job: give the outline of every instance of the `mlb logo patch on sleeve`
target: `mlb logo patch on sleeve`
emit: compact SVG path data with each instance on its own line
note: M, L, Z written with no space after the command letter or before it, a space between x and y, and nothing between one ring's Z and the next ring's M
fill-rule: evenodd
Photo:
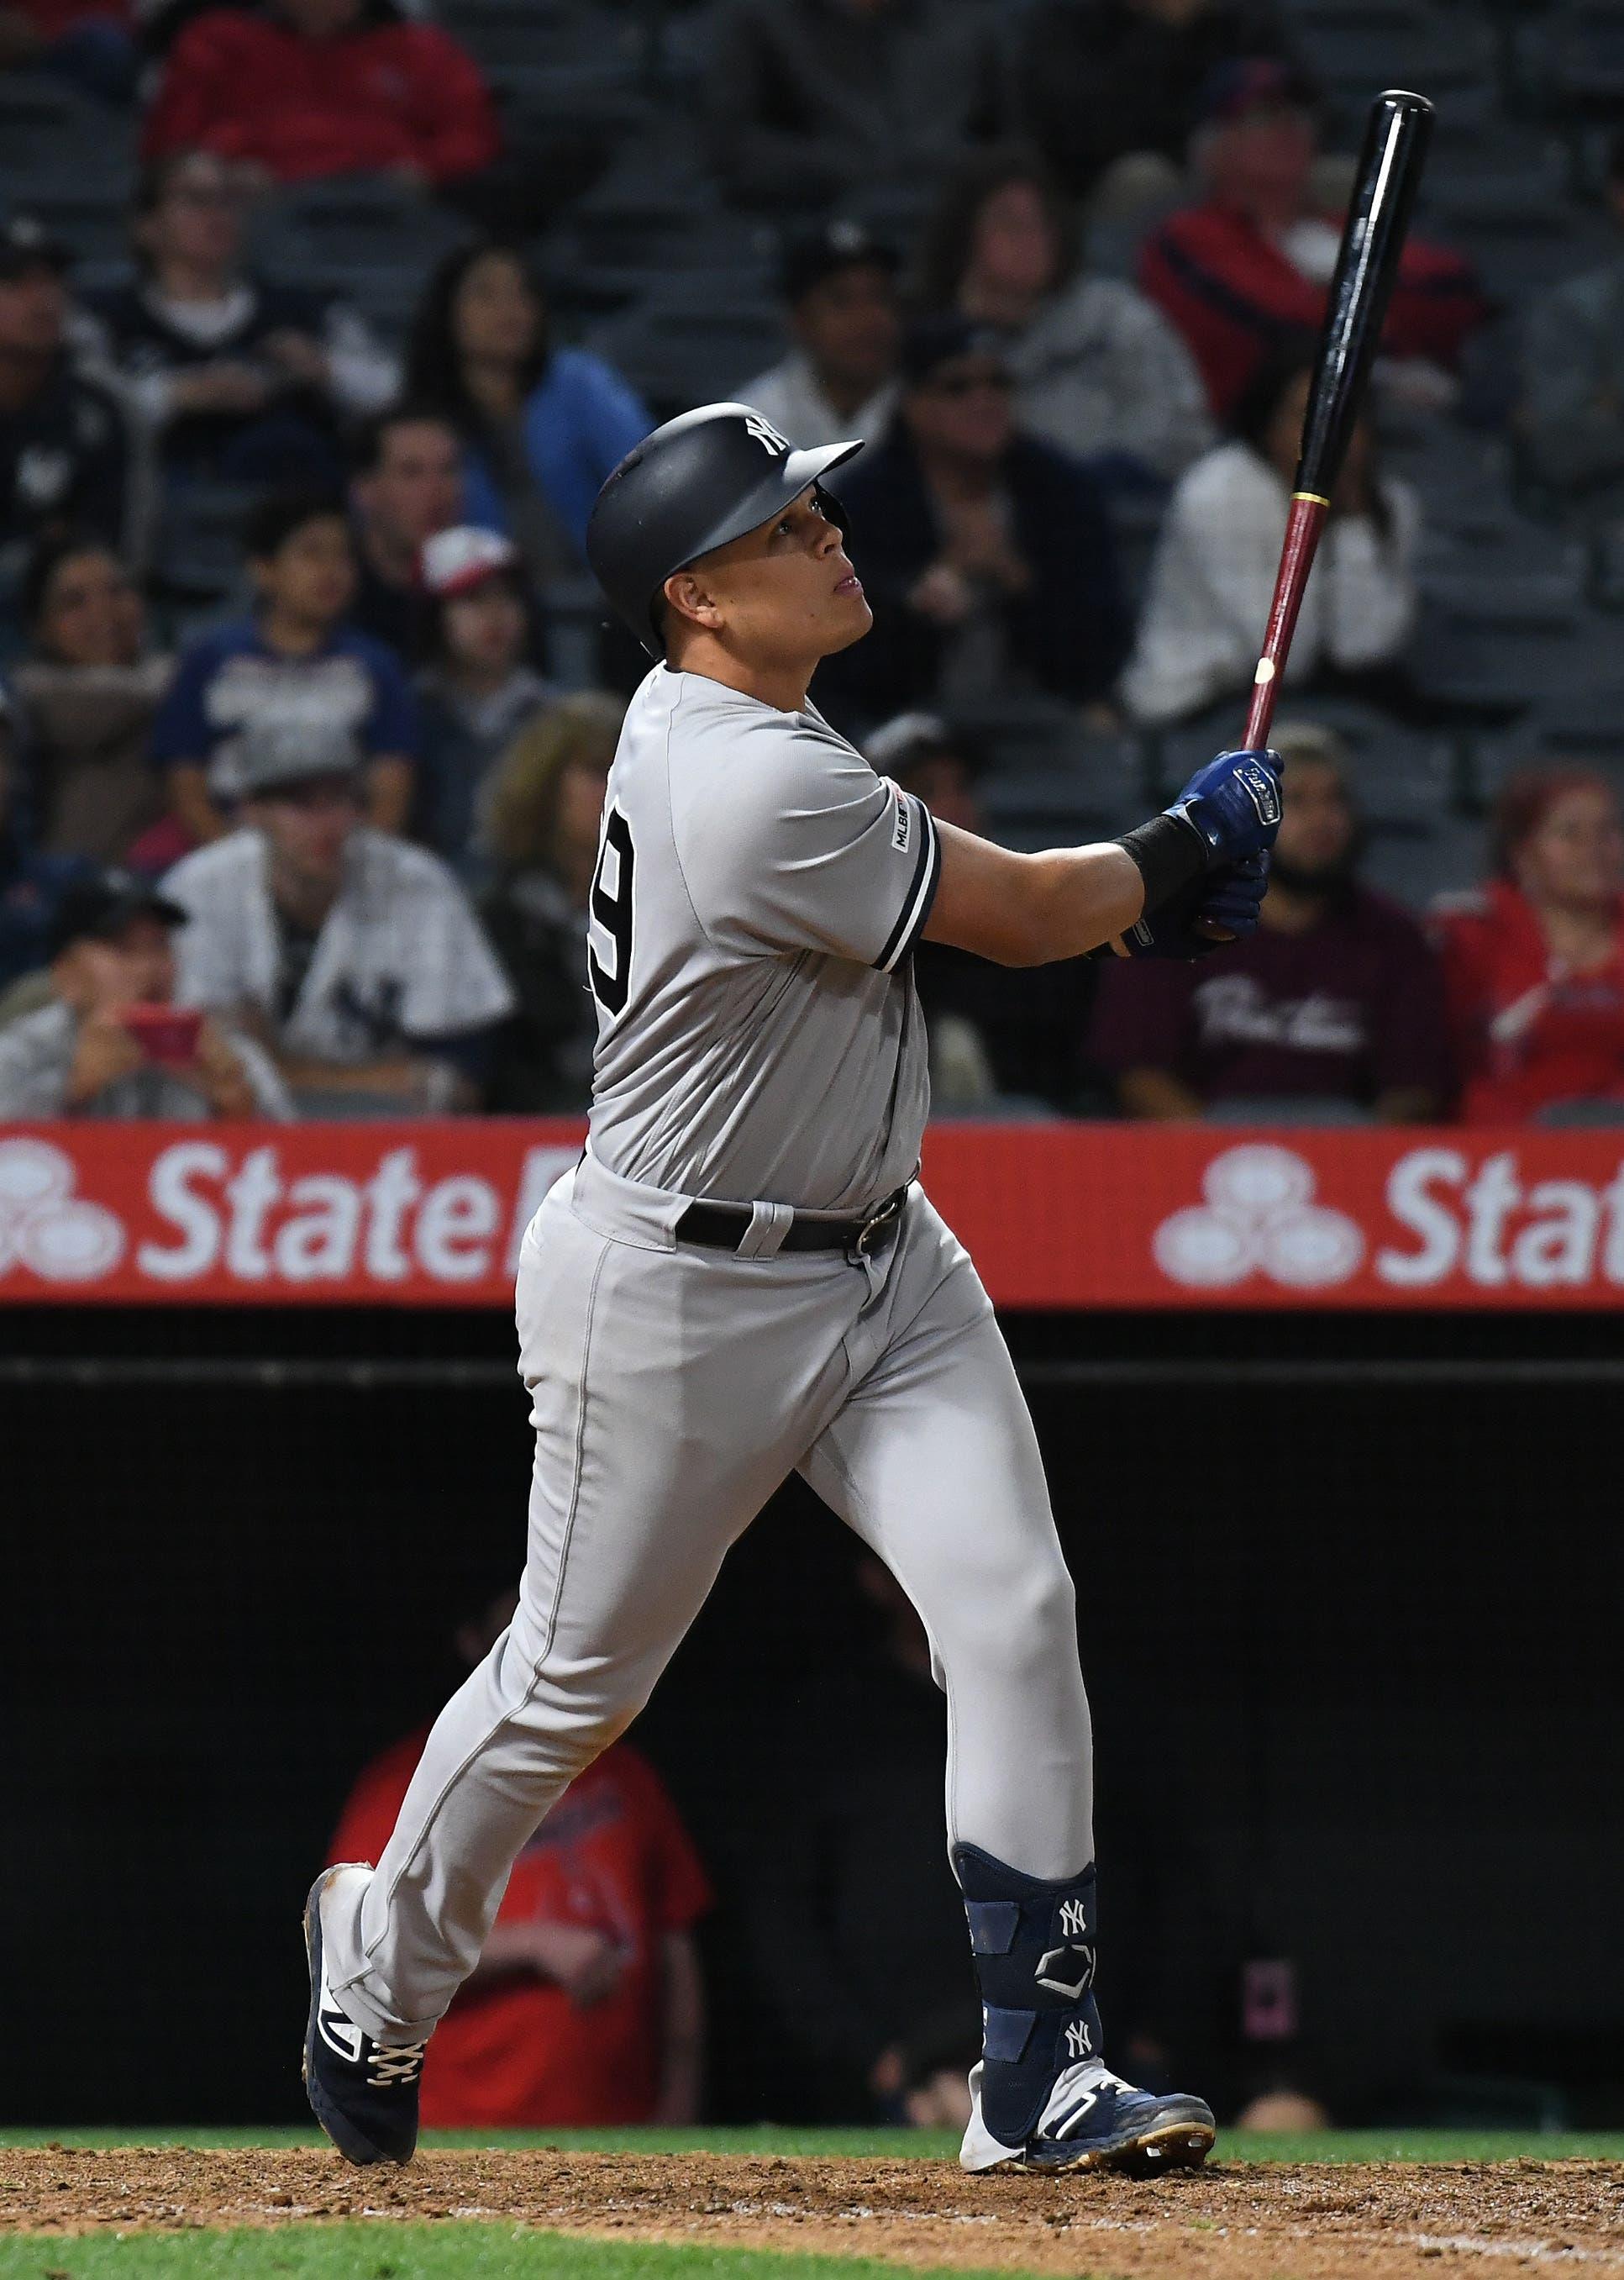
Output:
M912 802L901 791L893 788L896 808L893 833L893 845L898 852L907 853L911 843L912 822Z

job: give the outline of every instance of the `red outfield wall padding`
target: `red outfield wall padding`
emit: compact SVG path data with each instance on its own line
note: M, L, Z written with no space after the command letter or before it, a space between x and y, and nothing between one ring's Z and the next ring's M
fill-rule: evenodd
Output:
M1235 1132L1199 1127L940 1124L927 1135L924 1179L936 1204L974 1254L996 1303L1009 1308L1617 1307L1624 1299L1624 1136L1578 1129ZM549 1185L573 1160L582 1133L578 1122L496 1120L371 1125L204 1126L68 1123L0 1129L0 1302L508 1304L522 1229Z

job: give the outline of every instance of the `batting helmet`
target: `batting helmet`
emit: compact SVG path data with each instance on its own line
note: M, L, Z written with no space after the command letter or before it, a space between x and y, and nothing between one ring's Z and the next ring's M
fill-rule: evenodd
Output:
M586 545L590 567L612 604L651 655L664 655L664 640L652 608L666 579L700 557L761 525L862 447L860 439L806 450L795 449L762 414L740 403L720 403L689 411L658 428L623 458L602 486L589 520Z

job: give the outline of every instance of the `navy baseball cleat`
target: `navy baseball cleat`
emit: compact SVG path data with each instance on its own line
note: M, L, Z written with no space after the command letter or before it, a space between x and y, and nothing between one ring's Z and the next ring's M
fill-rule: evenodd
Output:
M1145 2176L1165 2169L1199 2168L1216 2138L1214 2117L1203 2099L1186 2094L1157 2095L1128 2084L1097 2060L1066 2068L1056 2080L1032 2134L1020 2145L1004 2145L985 2124L981 2096L983 2068L978 2064L969 2078L974 2108L960 2153L960 2164L966 2170L1105 2168Z
M1140 2175L1199 2166L1215 2140L1214 2117L1204 2101L1189 2095L1150 2093L1120 2079L1102 2061L1100 2017L1091 1992L1097 1963L1097 1908L1095 1869L1091 1865L1075 1877L1050 1883L1013 1869L973 1845L955 1845L951 1860L965 1901L983 2011L983 2053L970 2077L973 2109L959 2157L966 2170L1106 2168Z
M346 1864L325 1870L310 1891L303 1920L312 1991L303 2065L304 2082L310 2107L333 2144L348 2161L361 2167L389 2160L404 2165L412 2158L418 2135L419 2088L426 2042L382 2045L348 2018L331 1993L325 1968L319 1905L324 1890L336 1878L352 1874L371 1875L366 1864Z

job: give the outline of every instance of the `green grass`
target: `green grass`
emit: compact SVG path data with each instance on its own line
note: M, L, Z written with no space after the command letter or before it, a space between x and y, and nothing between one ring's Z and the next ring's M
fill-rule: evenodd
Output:
M610 2152L753 2153L830 2158L949 2158L958 2153L955 2135L900 2129L824 2129L758 2126L542 2131L501 2130L425 2133L424 2147L558 2148ZM1624 2161L1624 2133L1559 2133L1397 2130L1335 2131L1296 2135L1220 2130L1218 2160L1252 2162L1437 2161L1583 2159ZM64 2125L41 2130L0 2128L0 2145L36 2145L56 2141L79 2146L182 2145L199 2147L312 2146L324 2143L313 2127L219 2129L162 2125L127 2127Z
M490 2223L417 2225L377 2222L365 2228L298 2226L193 2234L0 2237L0 2280L898 2280L898 2267L867 2260L732 2249L595 2241ZM950 2280L997 2280L998 2276L958 2270ZM912 2268L912 2280L949 2280L951 2276Z

